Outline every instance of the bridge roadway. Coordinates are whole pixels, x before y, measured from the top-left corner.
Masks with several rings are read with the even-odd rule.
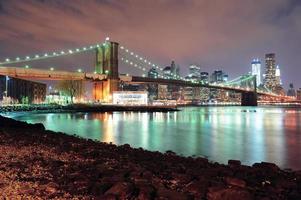
[[[73,72],[54,70],[36,69],[30,68],[10,67],[2,67],[1,65],[0,70],[0,75],[3,75],[16,78],[26,79],[33,80],[31,79],[42,80],[91,80],[98,81],[103,80],[107,78],[107,75],[103,74],[86,73],[82,72]]]
[[[32,80],[32,79],[39,80],[83,80],[100,81],[104,81],[108,78],[106,74],[99,74],[80,72],[75,72],[55,70],[37,69],[30,68],[12,67],[8,67],[0,66],[0,75],[3,75],[18,78]],[[233,91],[241,93],[250,93],[254,91],[243,88],[227,86],[210,84],[204,84],[188,82],[188,81],[168,79],[158,78],[155,79],[146,77],[132,76],[120,75],[119,77],[120,81],[132,83],[149,83],[170,84],[191,87],[203,87],[215,89],[222,89],[230,91]],[[265,95],[273,97],[279,97],[278,95],[257,91],[257,94],[261,95]]]

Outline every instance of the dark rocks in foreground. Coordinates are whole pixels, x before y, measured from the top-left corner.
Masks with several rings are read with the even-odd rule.
[[[170,151],[164,154],[157,152],[153,152],[132,148],[128,145],[118,146],[111,144],[96,142],[45,130],[42,124],[33,125],[4,118],[0,116],[0,199],[50,199],[54,198],[61,199],[210,199],[214,200],[225,199],[301,199],[301,173],[284,171],[280,169],[275,165],[270,163],[256,163],[252,167],[243,165],[238,161],[232,160],[226,165],[209,162],[204,158],[181,157]]]

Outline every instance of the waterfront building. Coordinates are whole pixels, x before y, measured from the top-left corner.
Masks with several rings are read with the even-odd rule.
[[[147,105],[148,103],[148,95],[146,91],[117,91],[113,92],[113,104],[126,105]]]
[[[274,53],[270,53],[265,55],[265,62],[266,68],[264,84],[265,87],[273,91],[274,91],[276,86],[277,86],[276,73],[276,64],[275,55]]]
[[[252,75],[255,75],[256,76],[256,80],[258,87],[261,83],[261,61],[260,63],[259,59],[254,59],[251,63],[252,71]]]
[[[168,91],[168,86],[166,85],[160,85],[162,84],[158,85],[158,99],[163,100],[171,99],[171,96]]]
[[[7,102],[10,103],[14,102],[23,103],[33,104],[36,103],[42,103],[45,101],[46,95],[46,84],[43,83],[30,81],[16,78],[13,78],[5,76],[0,75],[0,101],[2,101],[7,97],[9,97],[11,102]]]
[[[74,96],[72,100],[71,97],[66,95],[61,94],[61,93],[56,90],[55,91],[51,91],[47,96],[46,94],[46,102],[49,104],[53,104],[53,103],[61,105],[66,105],[70,103],[71,102],[75,102],[76,100]]]

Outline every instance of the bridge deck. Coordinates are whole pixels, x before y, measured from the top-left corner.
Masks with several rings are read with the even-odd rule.
[[[24,68],[14,67],[0,67],[0,75],[4,75],[17,78],[26,79],[47,80],[102,80],[106,79],[107,76],[104,74],[97,74],[91,73],[77,72],[59,71],[55,70],[55,71],[39,69]]]

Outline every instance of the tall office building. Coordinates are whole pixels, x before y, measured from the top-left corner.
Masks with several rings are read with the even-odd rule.
[[[148,72],[148,77],[151,78],[158,78],[159,73],[157,71],[155,68],[151,68]]]
[[[264,86],[273,91],[277,85],[276,76],[276,67],[275,54],[273,53],[269,54],[266,54],[265,56],[265,60],[266,70],[265,75]]]
[[[205,87],[201,87],[200,90],[200,102],[205,102],[205,103],[209,101],[210,91],[210,89]],[[209,73],[207,72],[201,72],[200,79],[203,84],[209,84]]]
[[[163,70],[163,74],[164,78],[172,79],[170,78],[172,78],[171,74],[172,72],[171,71],[171,67],[170,66],[166,66]]]
[[[276,86],[281,86],[282,84],[281,78],[281,74],[279,66],[277,65],[275,73],[276,79]]]
[[[255,59],[251,62],[252,70],[252,75],[255,75],[256,76],[256,80],[258,87],[261,83],[261,61],[260,63],[259,59]]]
[[[170,70],[171,78],[174,79],[178,79],[179,77],[179,66],[175,64],[175,61],[172,61],[170,66]]]
[[[212,73],[211,78],[211,82],[215,83],[219,83],[228,81],[228,75],[221,70],[216,70]]]
[[[189,68],[189,75],[190,77],[194,77],[194,78],[199,80],[201,75],[201,71],[199,70],[201,70],[200,66],[196,65],[190,65]]]
[[[209,73],[207,72],[201,72],[200,75],[200,79],[204,84],[208,84],[209,82]]]
[[[170,66],[166,66],[163,70],[163,75],[165,78],[172,79],[179,79],[179,66],[176,66],[175,62],[173,61],[172,61]],[[167,97],[167,99],[174,99],[174,100],[178,99],[180,94],[180,90],[179,86],[175,85],[169,85],[167,86],[168,94],[166,95]]]

